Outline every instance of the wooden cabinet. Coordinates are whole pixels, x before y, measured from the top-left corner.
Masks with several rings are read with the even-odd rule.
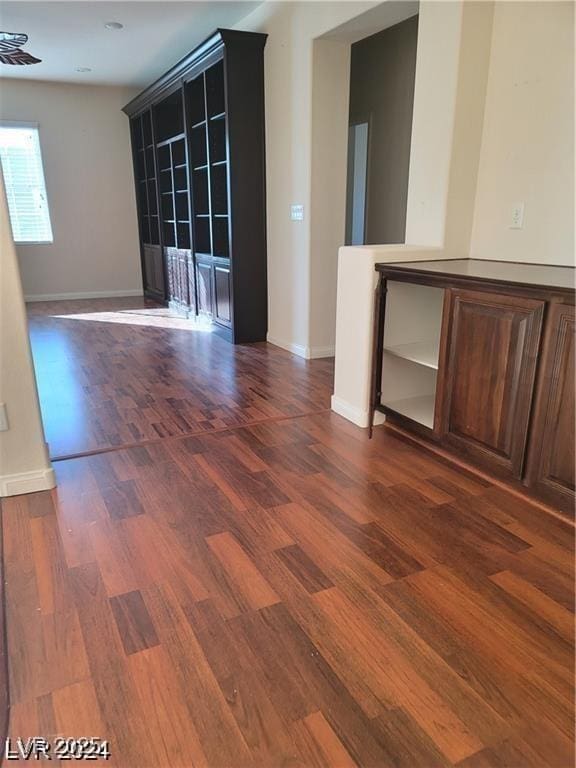
[[[214,311],[216,319],[223,324],[230,325],[231,321],[231,299],[230,270],[226,265],[220,264],[214,264]]]
[[[520,478],[522,474],[537,356],[545,304],[541,301],[527,298],[472,291],[450,290],[447,296],[449,323],[445,340],[446,354],[441,422],[442,439],[447,444],[500,474]]]
[[[197,300],[198,314],[208,318],[212,318],[213,296],[213,290],[212,267],[211,263],[197,259],[196,266]]]
[[[265,186],[264,83],[263,53],[266,34],[220,29],[123,108],[130,118],[141,240],[143,278],[146,295],[162,299],[185,316],[211,318],[216,331],[234,343],[265,341],[267,330],[267,280]],[[164,280],[157,267],[158,253],[163,260]]]
[[[550,308],[535,407],[534,420],[532,430],[532,444],[526,481],[536,489],[543,498],[569,512],[574,510],[575,472],[576,457],[574,436],[575,412],[575,310],[573,305],[554,303]]]
[[[161,301],[165,295],[165,273],[163,256],[161,247],[158,245],[153,245],[142,243],[143,273],[143,282],[145,293],[151,297]]]
[[[371,412],[382,411],[392,423],[438,445],[457,460],[480,467],[572,516],[575,506],[575,276],[574,268],[466,259],[375,265],[380,278],[376,295],[372,373]]]

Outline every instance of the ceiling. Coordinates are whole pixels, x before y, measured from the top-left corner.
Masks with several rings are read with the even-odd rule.
[[[38,64],[23,66],[0,64],[0,77],[94,84],[110,84],[141,87],[148,85],[219,27],[231,27],[261,3],[246,0],[199,2],[140,2],[75,1],[63,2],[31,2],[20,0],[0,4],[0,31],[27,34],[29,38],[23,49],[42,61]],[[125,26],[120,30],[109,30],[103,25],[111,21],[119,22]],[[90,68],[91,72],[78,72],[76,68]]]

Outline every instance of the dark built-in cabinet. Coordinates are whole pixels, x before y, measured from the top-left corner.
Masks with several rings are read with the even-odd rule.
[[[219,333],[234,343],[264,341],[267,333],[267,291],[265,197],[264,76],[263,67],[264,34],[220,29],[124,108],[130,119],[141,249],[142,271],[145,294],[174,308],[187,317],[211,320]]]
[[[467,260],[376,265],[379,273],[373,364],[372,412],[383,411],[391,422],[436,443],[457,457],[523,488],[562,511],[573,515],[575,502],[575,297],[573,268]]]

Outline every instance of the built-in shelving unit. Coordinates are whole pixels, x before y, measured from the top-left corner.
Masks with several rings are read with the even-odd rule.
[[[178,90],[159,103],[153,110],[156,124],[157,150],[163,246],[167,248],[191,249],[191,239],[188,164],[182,93]]]
[[[382,397],[381,404],[390,410],[432,430],[434,423],[437,377],[443,305],[443,290],[432,287],[389,281],[387,286],[385,327],[382,374]]]
[[[188,316],[201,315],[211,318],[217,331],[234,342],[264,341],[267,333],[267,299],[265,201],[263,49],[267,35],[229,30],[218,30],[215,34],[124,108],[131,119],[136,169],[140,150],[149,151],[153,167],[158,169],[151,178],[156,194],[156,226],[168,276],[166,300]],[[146,204],[139,207],[142,238],[149,233],[151,213],[146,196]],[[151,113],[149,145],[140,138],[142,115]],[[136,173],[137,182],[143,181],[142,190],[148,190],[145,157],[143,174]]]
[[[132,140],[135,158],[135,170],[141,239],[144,244],[159,245],[159,229],[158,206],[156,183],[156,169],[155,165],[151,118],[150,112],[148,111],[133,121],[131,126]]]
[[[131,121],[131,134],[141,249],[141,255],[144,289],[147,295],[158,300],[163,300],[165,296],[165,267],[162,254],[159,209],[158,174],[154,148],[155,144],[153,124],[151,110],[147,109]]]

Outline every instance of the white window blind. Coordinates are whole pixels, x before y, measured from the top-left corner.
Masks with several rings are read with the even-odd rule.
[[[49,243],[53,241],[43,170],[38,131],[38,127],[0,124],[0,157],[5,183],[14,241],[18,243]]]

